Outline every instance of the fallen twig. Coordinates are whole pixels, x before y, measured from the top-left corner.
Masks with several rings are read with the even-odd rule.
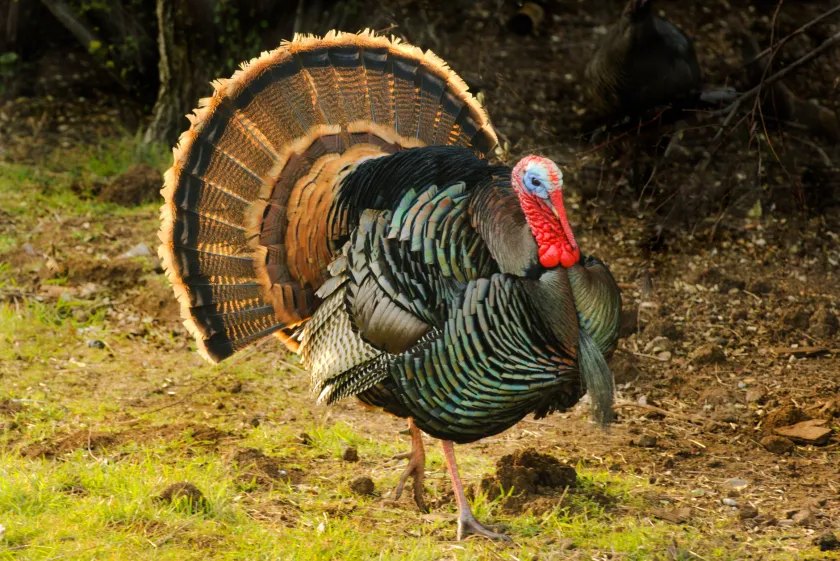
[[[704,418],[697,416],[690,416],[670,411],[651,405],[632,402],[627,402],[612,405],[614,410],[626,408],[636,408],[683,420],[690,422],[703,424],[710,423],[720,425],[721,423],[713,420]]]

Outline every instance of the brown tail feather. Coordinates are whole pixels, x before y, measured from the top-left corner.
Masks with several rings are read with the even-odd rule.
[[[214,82],[215,95],[202,101],[174,152],[175,164],[166,174],[159,252],[181,305],[186,327],[195,335],[201,353],[214,363],[272,333],[294,350],[293,328],[308,319],[321,302],[315,292],[328,276],[326,271],[341,238],[356,226],[331,211],[338,180],[363,158],[377,157],[412,147],[437,144],[469,146],[484,156],[496,146],[496,137],[480,104],[469,94],[463,81],[432,53],[366,31],[358,34],[329,33],[325,38],[301,36],[248,63],[230,79]]]

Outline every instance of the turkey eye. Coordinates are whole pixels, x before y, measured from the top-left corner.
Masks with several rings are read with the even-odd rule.
[[[541,186],[541,184],[540,180],[536,178],[532,178],[531,180],[531,184],[533,187],[537,187]]]

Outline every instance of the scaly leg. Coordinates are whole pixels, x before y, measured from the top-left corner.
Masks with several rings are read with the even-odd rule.
[[[414,424],[413,419],[409,418],[408,422],[412,445],[411,452],[400,454],[394,457],[396,459],[408,459],[408,464],[405,470],[401,476],[394,493],[395,500],[399,499],[401,495],[405,484],[410,475],[413,479],[413,495],[414,501],[418,507],[423,512],[429,512],[424,500],[425,452],[422,437],[422,433],[418,427]]]
[[[452,482],[459,511],[457,539],[462,540],[466,535],[473,534],[481,535],[494,540],[510,541],[509,537],[503,534],[497,533],[490,530],[477,521],[467,501],[459,475],[454,452],[454,446],[453,441],[441,440],[445,458]]]

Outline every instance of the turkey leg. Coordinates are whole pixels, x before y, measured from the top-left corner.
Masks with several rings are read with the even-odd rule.
[[[422,433],[418,427],[414,424],[413,419],[409,418],[408,422],[409,426],[409,432],[411,436],[411,451],[406,453],[400,454],[394,457],[396,459],[408,459],[408,464],[401,476],[394,493],[395,500],[399,499],[401,495],[405,484],[410,475],[413,479],[413,497],[416,504],[422,512],[429,512],[424,500],[425,452],[422,437]]]
[[[452,482],[459,511],[457,540],[462,540],[466,535],[473,534],[481,535],[494,540],[510,541],[509,537],[503,534],[497,533],[490,530],[477,521],[467,501],[460,478],[454,452],[454,442],[446,440],[441,440],[446,462]]]

